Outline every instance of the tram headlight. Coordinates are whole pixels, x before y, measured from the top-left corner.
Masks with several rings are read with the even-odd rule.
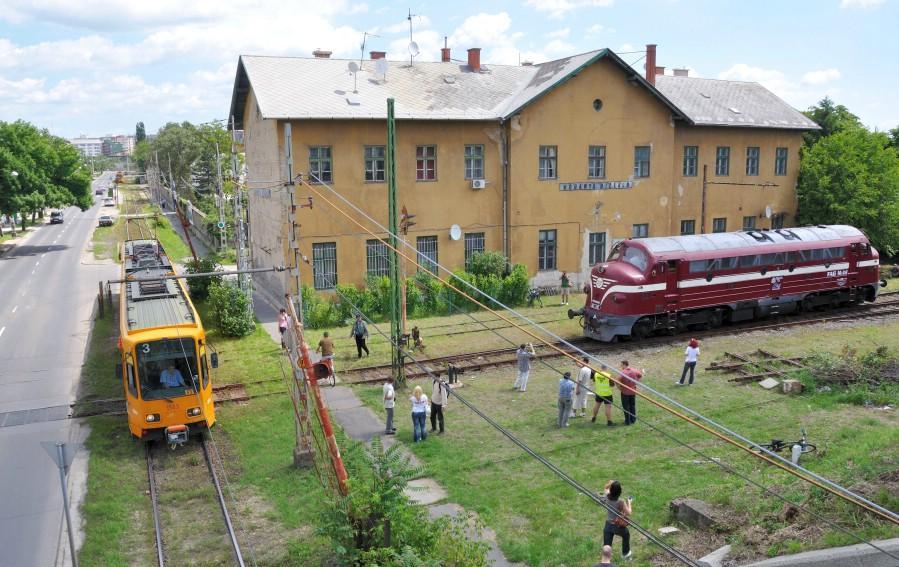
[[[160,420],[160,415],[158,414],[148,414],[145,418],[147,422],[159,422]]]
[[[189,408],[187,411],[187,415],[190,417],[200,416],[201,410],[198,406],[194,408]]]

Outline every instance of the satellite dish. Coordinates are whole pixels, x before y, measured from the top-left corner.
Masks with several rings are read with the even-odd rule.
[[[454,223],[450,228],[450,236],[451,240],[456,241],[460,240],[462,233],[460,226]]]
[[[765,211],[765,216],[768,220],[769,219],[772,217],[772,210],[771,206],[766,206]]]
[[[419,55],[420,51],[418,44],[416,42],[412,41],[409,45],[408,49],[410,53],[413,57]]]
[[[385,77],[388,71],[389,67],[387,60],[382,58],[375,61],[375,69],[377,74]]]
[[[358,72],[359,68],[359,66],[356,62],[352,61],[348,63],[348,70],[350,73],[354,73]]]

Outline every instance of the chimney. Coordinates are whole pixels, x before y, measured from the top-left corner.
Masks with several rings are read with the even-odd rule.
[[[655,85],[656,54],[656,44],[646,44],[645,78],[650,84]]]
[[[370,51],[370,56],[371,60],[384,59],[386,58],[386,52],[384,51]]]
[[[532,66],[534,65],[533,61],[525,60],[521,62],[521,66]]]
[[[441,48],[441,62],[450,62],[451,58],[451,49],[447,47],[443,47],[445,48]]]
[[[664,75],[665,73],[665,67],[663,66],[656,66],[655,69],[655,74],[658,75]]]
[[[468,65],[469,69],[473,72],[479,72],[481,67],[480,62],[480,54],[481,48],[471,48],[467,50],[468,56]]]
[[[674,68],[673,71],[675,77],[688,77],[689,75],[689,70],[686,68]]]
[[[323,59],[330,58],[332,51],[317,49],[313,51],[313,56],[316,58],[321,58]]]

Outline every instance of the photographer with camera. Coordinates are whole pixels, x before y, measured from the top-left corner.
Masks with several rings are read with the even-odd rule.
[[[536,354],[532,343],[522,344],[516,352],[517,361],[518,375],[513,385],[513,390],[524,392],[526,388],[530,370],[530,361],[535,358]]]
[[[438,376],[433,379],[432,389],[430,418],[431,426],[431,432],[437,431],[437,426],[439,421],[439,434],[444,434],[444,418],[443,409],[447,406],[449,395],[449,385],[442,377]]]
[[[632,515],[632,505],[633,497],[621,500],[622,489],[621,484],[616,480],[609,480],[604,487],[604,494],[601,498],[607,507],[607,516],[603,531],[603,544],[611,546],[615,535],[622,537],[622,558],[627,559],[631,557],[630,542],[630,536],[628,528],[629,522],[628,518]]]

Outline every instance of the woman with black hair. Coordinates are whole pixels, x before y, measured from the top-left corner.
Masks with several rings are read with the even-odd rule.
[[[630,542],[630,536],[628,528],[628,520],[632,512],[631,503],[633,498],[629,497],[625,500],[621,500],[622,486],[617,480],[609,480],[604,487],[604,495],[602,499],[607,506],[607,516],[603,531],[603,545],[612,545],[614,535],[622,537],[622,558],[627,559],[631,557]]]

